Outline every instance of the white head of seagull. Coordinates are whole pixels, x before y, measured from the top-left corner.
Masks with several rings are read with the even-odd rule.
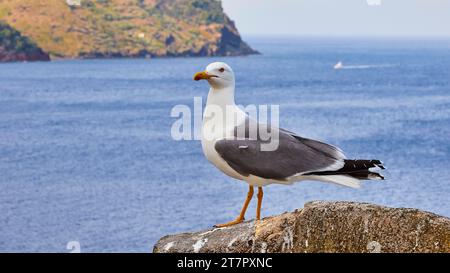
[[[203,117],[203,123],[205,126],[205,121],[210,120],[214,115],[218,120],[220,115],[223,117],[237,115],[239,121],[245,119],[246,115],[235,103],[235,78],[234,73],[230,66],[222,62],[215,62],[208,65],[205,70],[197,73],[194,76],[194,81],[205,80],[210,84],[210,88]],[[231,127],[233,128],[237,125],[234,121],[233,123],[223,124],[222,133],[225,133],[225,127]]]
[[[200,80],[207,80],[210,86],[216,91],[227,89],[231,89],[234,91],[235,84],[235,80],[234,73],[230,66],[225,63],[221,62],[215,62],[208,65],[204,71],[196,73],[193,79],[197,81]]]

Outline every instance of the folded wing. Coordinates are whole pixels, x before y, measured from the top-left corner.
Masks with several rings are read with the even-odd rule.
[[[252,138],[251,130],[247,122],[246,133],[245,137],[239,137],[236,129],[235,138],[223,139],[216,141],[215,148],[221,157],[236,171],[244,176],[253,175],[266,179],[285,180],[293,176],[311,172],[330,171],[338,170],[344,166],[344,156],[341,150],[331,145],[318,141],[300,137],[288,131],[281,129],[274,129],[279,131],[278,148],[273,151],[265,151],[261,147],[262,144],[267,144],[268,141],[263,141],[258,133],[253,134]],[[252,128],[259,130],[259,127],[264,125],[258,124]]]

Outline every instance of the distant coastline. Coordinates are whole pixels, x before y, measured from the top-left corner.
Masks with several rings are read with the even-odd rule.
[[[0,62],[11,61],[42,61],[64,59],[129,58],[181,57],[216,56],[240,56],[260,53],[243,41],[234,23],[223,11],[220,1],[197,0],[141,1],[113,1],[87,0],[81,2],[80,6],[69,5],[67,1],[58,1],[52,2],[51,7],[44,6],[37,1],[25,1],[19,5],[13,2],[0,3],[0,22],[6,27],[19,34],[34,45],[36,49],[33,54],[24,54],[19,50],[10,49],[7,54],[0,55]],[[11,37],[0,33],[0,53]]]

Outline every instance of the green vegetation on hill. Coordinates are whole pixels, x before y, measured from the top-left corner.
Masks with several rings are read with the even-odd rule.
[[[6,51],[14,51],[19,52],[30,53],[36,50],[37,46],[28,38],[21,35],[20,33],[3,22],[0,22],[0,46]]]
[[[116,57],[187,56],[222,55],[239,55],[256,53],[246,43],[242,41],[234,24],[224,13],[220,1],[204,0],[80,0],[81,6],[67,4],[75,1],[57,0],[38,1],[32,0],[1,0],[0,5],[0,20],[4,20],[11,26],[30,38],[40,47],[54,57],[73,58]]]
[[[42,52],[40,48],[33,42],[27,37],[22,36],[21,33],[11,27],[5,23],[0,21],[0,61],[6,61],[29,60],[47,60],[48,56]]]

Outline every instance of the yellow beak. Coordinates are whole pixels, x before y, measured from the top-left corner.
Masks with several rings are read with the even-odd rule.
[[[203,72],[199,72],[195,74],[193,79],[196,81],[202,80],[206,80],[212,78],[212,77],[216,77],[215,75],[211,75],[206,72],[207,71],[201,71]]]

